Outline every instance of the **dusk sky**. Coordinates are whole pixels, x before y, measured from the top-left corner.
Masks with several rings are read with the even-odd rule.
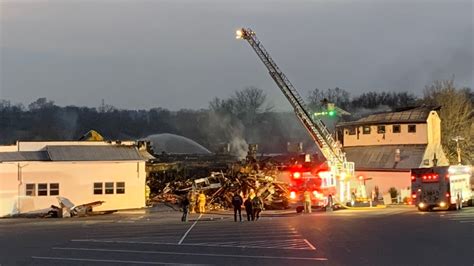
[[[328,0],[302,1],[145,1],[79,0],[43,1],[1,0],[0,5],[1,40],[0,98],[26,105],[40,97],[46,97],[61,106],[70,105],[98,107],[102,100],[119,108],[142,109],[161,107],[173,110],[207,108],[212,97],[227,98],[235,91],[251,86],[263,89],[277,109],[290,109],[289,105],[250,46],[245,41],[235,40],[235,30],[242,26],[252,28],[281,69],[305,98],[311,89],[343,88],[355,96],[367,91],[408,91],[421,96],[424,86],[437,79],[449,79],[454,75],[457,87],[473,87],[474,12],[472,0]]]

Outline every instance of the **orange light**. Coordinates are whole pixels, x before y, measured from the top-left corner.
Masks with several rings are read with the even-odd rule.
[[[301,173],[299,172],[294,172],[293,174],[293,178],[297,179],[301,177]]]
[[[362,176],[357,177],[360,179],[358,180],[363,180],[365,178]]]
[[[291,191],[290,193],[290,197],[291,199],[295,199],[296,197],[296,192],[295,191]]]
[[[416,194],[412,194],[412,198],[415,199],[417,197]]]

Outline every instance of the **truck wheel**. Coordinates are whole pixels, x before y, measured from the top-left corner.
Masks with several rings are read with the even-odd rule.
[[[473,206],[473,199],[471,199],[467,201],[467,206]]]

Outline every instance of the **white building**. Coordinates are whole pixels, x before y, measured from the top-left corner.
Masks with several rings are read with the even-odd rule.
[[[66,198],[76,205],[97,201],[106,201],[100,206],[93,209],[97,211],[128,209],[145,207],[145,184],[146,180],[145,165],[147,153],[138,150],[136,146],[131,143],[121,144],[98,141],[69,141],[65,142],[19,142],[15,145],[9,146],[0,146],[0,217],[41,211],[58,204],[57,196]]]

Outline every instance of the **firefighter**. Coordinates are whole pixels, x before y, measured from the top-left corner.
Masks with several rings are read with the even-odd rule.
[[[199,208],[199,212],[201,213],[205,213],[206,197],[204,193],[202,191],[199,195],[198,200]]]
[[[183,213],[182,216],[181,220],[182,222],[186,222],[188,221],[187,217],[189,209],[190,202],[188,198],[188,196],[185,196],[181,203]]]
[[[312,209],[311,202],[311,194],[307,189],[304,193],[304,207],[305,213],[311,213]]]
[[[259,220],[260,216],[260,213],[263,209],[263,202],[259,196],[260,195],[255,195],[255,196],[252,200],[252,208],[254,216],[255,217],[253,217],[255,221]]]
[[[234,221],[237,222],[237,214],[238,212],[240,222],[242,222],[241,207],[243,200],[241,196],[236,192],[233,197],[232,200],[232,204],[234,208]]]
[[[456,210],[461,210],[462,208],[462,196],[458,191],[456,198]]]
[[[252,206],[252,201],[250,197],[251,196],[248,196],[245,201],[244,204],[246,212],[248,222],[249,221],[253,221],[254,219],[253,211]]]
[[[197,197],[196,198],[196,193],[193,188],[190,194],[190,207],[189,205],[190,212],[188,212],[192,214],[195,213]]]

